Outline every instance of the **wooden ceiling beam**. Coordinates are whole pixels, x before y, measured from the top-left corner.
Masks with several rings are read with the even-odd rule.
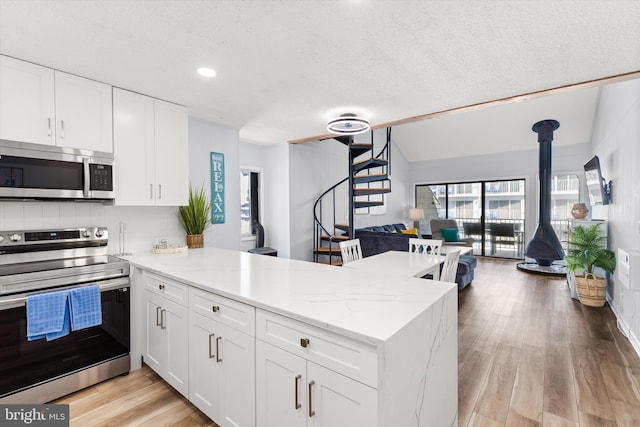
[[[489,107],[502,105],[515,102],[520,102],[551,95],[561,94],[577,90],[601,86],[640,78],[640,70],[636,70],[631,72],[561,86],[498,99],[439,111],[387,122],[372,126],[372,130],[395,126],[456,114],[472,111]],[[337,135],[331,133],[287,141],[291,144],[297,144],[325,139],[333,138]]]

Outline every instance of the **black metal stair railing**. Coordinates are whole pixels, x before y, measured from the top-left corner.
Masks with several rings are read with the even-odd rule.
[[[354,238],[354,214],[357,209],[384,205],[383,200],[372,200],[371,197],[391,192],[391,185],[388,177],[390,172],[390,146],[391,128],[387,128],[386,142],[384,146],[376,156],[374,156],[373,131],[371,131],[371,143],[355,143],[352,136],[341,136],[333,138],[348,146],[349,152],[349,161],[348,176],[338,182],[322,193],[314,203],[313,212],[314,225],[313,230],[313,262],[322,262],[334,265],[341,265],[341,256],[337,243]],[[336,219],[336,195],[339,187],[348,182],[348,224],[337,224]],[[331,226],[327,226],[323,216],[326,201],[332,205],[327,209],[330,213]],[[371,183],[388,181],[389,186],[371,187]],[[370,157],[359,161],[354,160],[366,153],[370,153]],[[380,168],[380,172],[371,174],[369,170]],[[366,200],[360,200],[362,196],[366,196]],[[367,184],[366,188],[359,185]],[[323,243],[327,243],[326,247]]]

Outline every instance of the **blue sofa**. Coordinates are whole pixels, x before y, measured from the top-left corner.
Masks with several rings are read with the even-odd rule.
[[[400,232],[407,228],[402,224],[388,224],[390,225],[374,226],[368,227],[355,230],[355,238],[359,238],[363,257],[371,256],[391,250],[398,251],[409,251],[409,239],[418,237],[417,235],[411,234],[404,234]],[[477,260],[474,256],[466,255],[462,255],[459,260],[458,267],[455,280],[458,285],[458,291],[462,290],[472,282],[474,278],[474,271],[477,264]]]

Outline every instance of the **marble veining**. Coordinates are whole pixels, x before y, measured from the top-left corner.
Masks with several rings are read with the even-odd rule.
[[[456,285],[423,279],[371,273],[306,262],[214,248],[201,248],[177,254],[137,254],[125,257],[134,266],[166,276],[201,289],[336,332],[354,339],[373,344],[383,343],[451,290]]]

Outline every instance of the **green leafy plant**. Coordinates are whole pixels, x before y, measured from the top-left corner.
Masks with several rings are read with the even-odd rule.
[[[595,266],[609,273],[613,273],[616,266],[616,260],[614,252],[606,248],[606,239],[599,227],[599,222],[587,227],[581,226],[577,226],[569,232],[569,244],[568,255],[566,256],[567,268],[572,272],[583,269],[585,270],[585,276],[589,275],[593,275]]]
[[[187,206],[179,206],[179,219],[183,228],[188,235],[196,235],[201,234],[211,225],[210,220],[210,214],[211,204],[206,196],[205,191],[204,184],[199,188],[194,190],[190,184],[189,191],[189,202]]]

